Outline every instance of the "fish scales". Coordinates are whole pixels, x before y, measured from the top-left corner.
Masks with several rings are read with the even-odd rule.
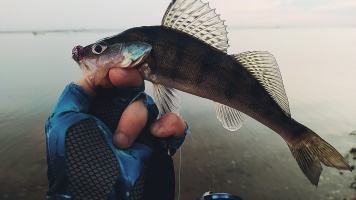
[[[160,26],[148,26],[132,28],[112,37],[106,38],[85,47],[77,46],[72,50],[73,57],[78,63],[90,83],[95,84],[95,76],[104,75],[111,67],[135,67],[139,69],[143,78],[154,83],[157,106],[162,106],[160,112],[179,111],[179,101],[175,89],[212,100],[216,102],[218,119],[223,122],[224,127],[230,130],[237,130],[241,122],[239,115],[240,111],[252,117],[280,135],[286,142],[301,169],[312,184],[317,185],[322,171],[321,163],[327,166],[343,170],[352,170],[339,152],[310,129],[291,118],[289,108],[280,73],[276,62],[273,56],[267,52],[246,52],[234,55],[226,54],[228,45],[226,27],[215,12],[199,0],[178,0],[169,6]]]
[[[122,33],[115,38],[115,42],[130,42],[140,40],[153,46],[152,50],[145,61],[150,67],[151,72],[147,79],[154,82],[205,98],[230,106],[241,111],[259,121],[275,131],[281,133],[279,122],[283,124],[291,119],[287,116],[284,113],[259,82],[244,68],[230,56],[186,34],[160,26],[154,26],[152,27],[140,27],[131,29]],[[286,130],[282,132],[290,132],[290,130]],[[155,36],[150,39],[151,34]],[[282,135],[288,139],[287,135]],[[151,77],[155,77],[156,81]]]

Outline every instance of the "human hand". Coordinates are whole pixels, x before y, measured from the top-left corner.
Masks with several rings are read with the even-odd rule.
[[[113,141],[116,147],[124,149],[130,147],[146,124],[148,113],[147,109],[143,103],[144,99],[140,98],[131,104],[124,110],[114,135]],[[124,69],[120,68],[112,68],[104,78],[99,83],[100,87],[109,88],[114,86],[127,87],[134,87],[142,84],[143,80],[138,70],[133,68],[128,68]],[[154,136],[163,138],[172,136],[177,137],[183,135],[186,129],[186,125],[182,118],[172,113],[168,113],[151,125],[150,131]],[[83,78],[75,83],[82,86],[90,96],[95,97],[95,88],[92,88],[85,78]]]
[[[114,134],[114,144],[118,147],[124,149],[130,147],[137,137],[145,125],[147,121],[148,111],[144,104],[144,98],[141,98],[129,105],[125,110],[122,115],[117,128]],[[150,131],[154,136],[163,138],[172,136],[177,137],[183,135],[186,129],[186,125],[182,118],[172,113],[168,113],[154,123],[150,127]],[[129,69],[117,69],[114,71],[110,70],[109,75],[109,79],[113,85],[118,86],[139,86],[143,81],[140,74],[139,74],[138,70],[134,69],[132,71]]]

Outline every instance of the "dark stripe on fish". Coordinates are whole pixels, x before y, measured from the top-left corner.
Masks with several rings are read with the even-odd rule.
[[[180,67],[179,64],[185,56],[185,52],[183,51],[176,51],[174,56],[172,56],[175,60],[176,61],[171,64],[173,65],[168,67],[171,67],[170,77],[173,79],[175,79],[178,75],[180,76],[182,75],[179,70]]]

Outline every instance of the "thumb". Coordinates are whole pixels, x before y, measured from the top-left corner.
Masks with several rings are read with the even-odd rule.
[[[134,68],[124,68],[126,69],[120,68],[113,68],[109,70],[109,78],[112,84],[116,86],[126,87],[130,87],[139,86],[142,84],[143,80],[138,70]]]

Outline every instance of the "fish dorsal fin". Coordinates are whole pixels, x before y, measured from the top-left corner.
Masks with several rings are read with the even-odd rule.
[[[217,102],[215,102],[216,111],[216,115],[219,121],[222,123],[223,127],[230,131],[235,131],[242,127],[243,121],[243,117],[241,112],[235,109],[219,103]]]
[[[250,52],[245,52],[238,54],[232,56],[258,80],[272,97],[276,103],[280,106],[286,115],[290,116],[290,112],[288,100],[284,87],[282,77],[276,61],[272,54],[268,52],[264,51],[254,51]]]
[[[179,94],[177,90],[172,88],[168,88],[160,84],[153,84],[153,96],[159,111],[159,117],[163,116],[163,115],[171,112],[177,114],[178,116],[180,111],[181,105],[181,99]]]
[[[201,40],[210,45],[226,53],[229,46],[228,41],[226,27],[218,14],[216,14],[215,9],[211,9],[208,3],[204,3],[200,0],[178,0],[174,3],[171,3],[166,12],[162,20],[162,25],[173,29],[181,31]]]

